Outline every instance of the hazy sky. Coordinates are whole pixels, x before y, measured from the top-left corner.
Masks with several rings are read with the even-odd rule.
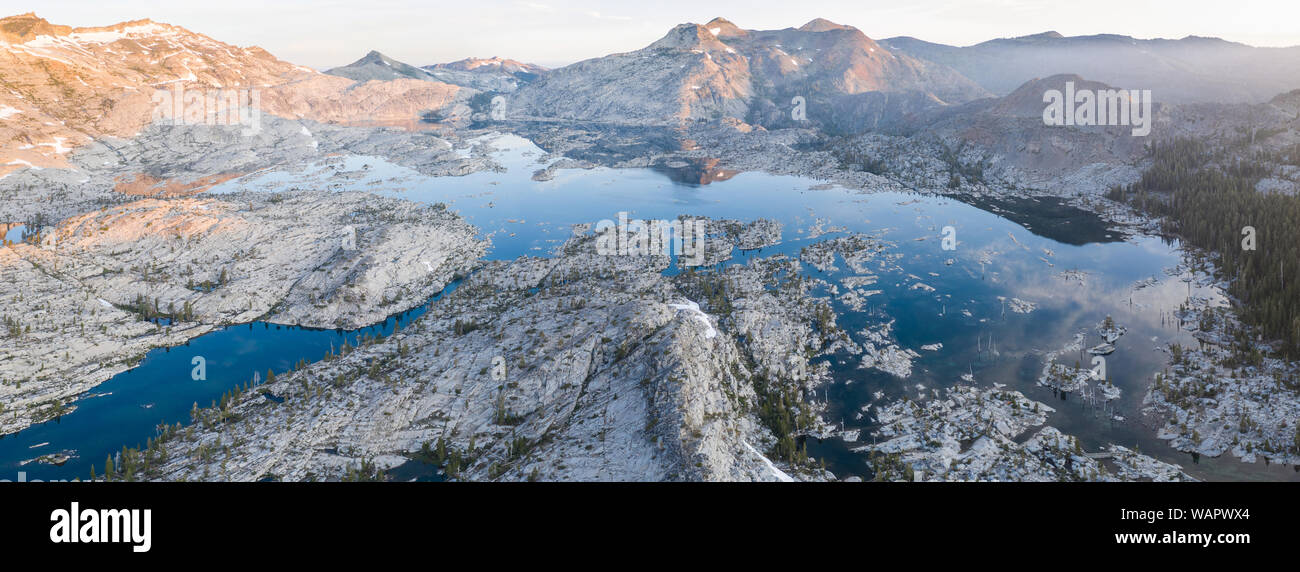
[[[906,34],[937,43],[967,45],[998,37],[1009,37],[1054,30],[1066,35],[1113,33],[1144,37],[1214,36],[1258,46],[1300,46],[1300,3],[1295,0],[902,0],[648,0],[626,1],[564,0],[465,0],[422,2],[411,0],[211,0],[116,0],[108,2],[57,0],[0,0],[5,15],[34,11],[54,24],[97,26],[143,17],[179,25],[236,45],[258,45],[287,61],[322,69],[352,62],[373,48],[410,64],[424,65],[470,57],[501,56],[553,66],[645,46],[680,22],[704,22],[720,15],[747,29],[794,28],[818,16],[853,26],[876,39]]]

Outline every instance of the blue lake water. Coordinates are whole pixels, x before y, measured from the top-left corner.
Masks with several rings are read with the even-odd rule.
[[[25,225],[19,225],[12,227],[4,233],[4,240],[11,242],[19,242],[23,240],[26,227]]]
[[[797,256],[801,248],[844,232],[807,238],[813,224],[874,234],[897,244],[900,270],[881,271],[869,307],[859,312],[837,304],[840,326],[852,332],[882,322],[882,313],[896,320],[894,334],[901,346],[919,352],[909,379],[857,367],[857,357],[831,356],[837,382],[818,394],[830,404],[829,420],[869,433],[870,418],[855,415],[881,391],[888,400],[954,384],[971,372],[979,384],[1003,383],[1057,409],[1047,423],[1079,437],[1090,451],[1113,441],[1182,465],[1192,474],[1208,478],[1295,479],[1292,468],[1243,465],[1234,459],[1201,459],[1199,463],[1159,442],[1139,421],[1138,409],[1152,374],[1163,368],[1165,354],[1156,350],[1171,341],[1192,343],[1189,336],[1161,320],[1191,293],[1208,295],[1163,272],[1179,263],[1177,246],[1149,236],[1127,240],[1101,232],[1083,216],[1053,219],[1064,207],[1047,199],[1039,203],[1047,215],[1026,226],[952,198],[820,188],[816,180],[745,172],[704,186],[678,183],[655,169],[561,170],[552,181],[532,181],[542,151],[518,137],[501,136],[496,157],[508,170],[434,179],[374,157],[342,157],[304,169],[261,173],[222,183],[211,192],[297,188],[364,191],[423,202],[446,204],[493,239],[489,259],[512,259],[522,255],[545,256],[569,234],[573,224],[616,219],[621,211],[633,218],[672,219],[685,214],[748,221],[765,217],[785,224],[782,245],[736,254],[733,263],[780,253]],[[0,467],[10,474],[25,470],[30,478],[57,479],[89,476],[89,465],[101,467],[110,452],[142,444],[159,422],[188,422],[192,404],[206,405],[256,373],[287,371],[298,360],[318,361],[329,349],[363,334],[390,333],[397,320],[352,333],[256,324],[226,328],[193,340],[188,346],[152,351],[140,365],[89,392],[108,395],[82,398],[73,413],[0,440]],[[1091,328],[1108,315],[1129,329],[1107,360],[1108,373],[1124,393],[1106,414],[1035,385],[1046,352],[1066,346],[1078,331],[1089,331],[1087,347],[1100,342]],[[849,451],[850,443],[810,440],[808,449],[838,475],[868,475],[864,456]],[[21,461],[65,449],[79,456],[61,467]],[[207,357],[208,381],[188,379],[194,354]],[[805,273],[834,282],[853,274],[841,260],[838,272],[822,273],[805,264]],[[1038,308],[1027,315],[1011,312],[999,297],[1032,301]],[[944,226],[956,229],[956,250],[941,249]],[[1085,280],[1064,280],[1059,274],[1068,269],[1085,273]],[[1161,282],[1135,291],[1134,283],[1154,276]],[[1017,212],[1036,210],[1035,201],[1024,201]],[[422,308],[401,316],[402,321],[419,318]],[[939,351],[922,350],[921,345],[943,343]],[[935,291],[912,287],[921,281]]]
[[[196,338],[185,345],[151,350],[137,367],[120,374],[93,389],[76,402],[76,410],[56,420],[48,421],[0,439],[0,466],[5,472],[4,479],[16,480],[21,472],[27,480],[66,480],[89,477],[92,463],[101,476],[107,457],[127,446],[135,448],[154,435],[159,424],[189,423],[192,406],[208,407],[230,389],[252,382],[255,375],[265,381],[270,371],[278,375],[287,372],[300,360],[317,361],[346,344],[355,347],[362,337],[386,336],[422,315],[428,309],[426,304],[369,327],[346,331],[305,328],[260,322],[226,327]],[[77,455],[61,466],[25,461],[45,454],[68,452]],[[206,362],[206,380],[193,380],[193,358],[202,357]],[[455,282],[428,303],[433,303],[456,288]]]

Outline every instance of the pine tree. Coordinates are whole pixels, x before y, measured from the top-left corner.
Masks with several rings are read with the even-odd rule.
[[[1112,189],[1107,197],[1128,203],[1154,216],[1163,217],[1163,231],[1178,235],[1189,244],[1216,253],[1219,272],[1229,283],[1229,294],[1242,302],[1241,320],[1259,328],[1265,336],[1284,341],[1283,352],[1291,357],[1300,356],[1300,268],[1300,218],[1300,197],[1277,193],[1264,194],[1256,191],[1256,183],[1272,174],[1275,164],[1295,164],[1300,150],[1293,148],[1270,154],[1261,152],[1248,155],[1231,146],[1214,149],[1200,140],[1181,138],[1150,145],[1152,164],[1135,184]],[[1256,229],[1255,251],[1242,248],[1243,229],[1248,226]]]

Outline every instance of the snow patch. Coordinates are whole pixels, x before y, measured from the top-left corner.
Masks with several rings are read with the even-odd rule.
[[[717,336],[717,332],[705,313],[700,310],[698,303],[689,300],[683,304],[670,304],[668,305],[676,310],[684,310],[690,313],[697,319],[701,321],[707,328],[705,337],[711,339]]]
[[[748,442],[744,442],[747,449],[761,460],[773,475],[781,482],[794,482],[794,479],[775,466],[771,461],[761,454],[753,447]]]

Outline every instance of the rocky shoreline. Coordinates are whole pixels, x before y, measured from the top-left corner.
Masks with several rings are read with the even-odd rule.
[[[1197,347],[1167,346],[1171,362],[1164,372],[1156,374],[1143,401],[1143,411],[1161,419],[1157,435],[1178,450],[1213,457],[1229,454],[1245,463],[1265,462],[1300,465],[1300,374],[1294,364],[1273,356],[1270,345],[1254,338],[1252,333],[1240,323],[1232,312],[1201,297],[1191,297],[1177,315],[1180,327],[1194,334]],[[1208,284],[1213,282],[1209,275],[1199,274],[1195,278]]]
[[[23,169],[0,177],[0,222],[45,221],[46,225],[71,216],[145,197],[170,197],[194,195],[231,179],[274,169],[291,171],[342,155],[376,156],[428,176],[454,176],[501,168],[491,160],[491,147],[453,133],[335,125],[304,119],[288,119],[266,115],[258,132],[245,135],[240,127],[152,124],[130,139],[104,137],[72,151],[66,157],[69,169]]]
[[[1054,408],[1028,399],[1018,391],[962,385],[937,391],[933,399],[923,395],[915,399],[904,398],[888,402],[876,408],[877,429],[871,433],[875,442],[854,449],[868,454],[880,480],[934,481],[1195,481],[1179,467],[1113,444],[1098,452],[1087,453],[1076,438],[1044,424]],[[1022,437],[1035,427],[1042,427],[1027,438]]]
[[[826,342],[809,318],[816,305],[798,279],[774,291],[769,288],[779,271],[796,262],[781,257],[728,266],[723,274],[688,271],[671,278],[661,274],[667,257],[597,256],[591,234],[571,237],[552,258],[489,262],[407,328],[247,390],[217,407],[195,410],[193,426],[172,431],[141,456],[149,465],[138,477],[161,479],[286,480],[377,478],[380,472],[417,459],[456,480],[818,480],[833,476],[803,463],[792,441],[797,434],[821,430],[817,407],[802,395],[826,379],[823,371],[807,366],[805,354],[787,351],[796,346],[815,354]],[[729,296],[705,295],[725,288]]]
[[[177,345],[222,326],[264,320],[280,324],[353,329],[422,304],[456,277],[472,269],[487,247],[475,229],[444,209],[359,193],[298,192],[278,194],[252,193],[199,198],[145,199],[65,219],[27,242],[0,249],[4,313],[9,326],[0,349],[0,392],[7,407],[0,415],[0,431],[10,433],[68,410],[74,397],[136,364],[149,349]]]

